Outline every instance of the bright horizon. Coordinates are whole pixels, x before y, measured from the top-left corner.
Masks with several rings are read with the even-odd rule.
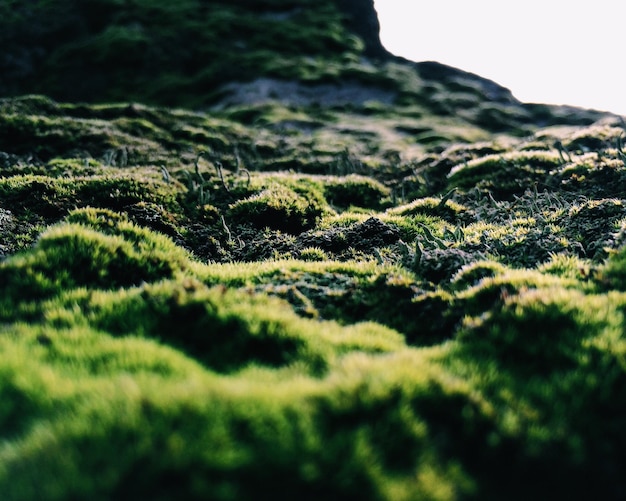
[[[489,79],[509,89],[519,101],[578,106],[626,115],[626,70],[624,62],[626,3],[621,6],[619,0],[596,0],[592,2],[576,2],[560,0],[532,0],[504,2],[493,0],[432,0],[425,2],[410,0],[374,0],[381,27],[381,42],[390,52],[414,61],[437,61]]]

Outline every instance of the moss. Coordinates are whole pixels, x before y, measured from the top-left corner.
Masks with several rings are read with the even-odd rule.
[[[415,199],[413,202],[388,209],[387,213],[394,215],[407,216],[411,216],[419,214],[438,217],[450,222],[463,221],[463,215],[467,212],[467,208],[460,204],[448,199],[439,199],[432,197]]]
[[[300,250],[300,259],[307,261],[326,261],[328,258],[327,254],[319,247],[308,247]]]
[[[407,276],[392,272],[382,273],[378,271],[366,277],[359,276],[347,270],[337,272],[327,271],[323,269],[317,272],[296,272],[274,275],[269,283],[263,283],[255,287],[256,290],[286,298],[301,314],[312,313],[315,317],[335,320],[343,324],[351,324],[363,321],[372,321],[390,327],[407,336],[418,336],[422,326],[412,318],[411,302],[419,287]]]
[[[163,381],[159,376],[141,377],[121,374],[120,366],[113,381],[126,391],[116,396],[108,394],[113,387],[99,378],[86,385],[60,373],[52,381],[41,378],[43,388],[25,387],[23,393],[39,404],[46,389],[59,405],[59,412],[3,449],[1,479],[11,475],[16,482],[9,487],[13,499],[32,495],[30,477],[34,467],[38,472],[38,490],[50,498],[102,493],[114,496],[136,493],[179,495],[190,491],[202,496],[210,494],[225,499],[234,493],[241,498],[279,495],[273,474],[282,479],[279,488],[304,495],[311,492],[348,497],[411,499],[415,491],[415,479],[409,481],[405,471],[419,475],[418,490],[428,496],[436,492],[472,492],[472,483],[461,468],[446,460],[444,451],[431,448],[415,455],[405,453],[407,446],[418,451],[437,431],[437,420],[442,416],[459,416],[460,406],[470,390],[460,382],[446,380],[422,358],[404,355],[394,357],[394,370],[388,371],[378,361],[360,357],[347,358],[337,369],[335,377],[316,383],[302,381],[296,385],[274,381],[270,392],[266,381],[242,386],[242,379],[227,381],[210,378],[183,364],[163,349],[149,349],[167,363],[186,370],[204,389]],[[81,412],[65,424],[61,424],[61,410]],[[45,366],[40,361],[33,369],[33,377],[41,377]],[[408,409],[431,409],[425,420]],[[357,376],[365,370],[377,375],[377,382]],[[90,415],[95,421],[89,431],[81,422]],[[101,460],[117,456],[118,460],[102,469]],[[485,415],[479,401],[471,405],[478,415]],[[95,336],[87,331],[73,332],[83,339]],[[61,387],[74,393],[73,399],[64,398]],[[410,367],[415,363],[425,366],[419,373]],[[310,417],[306,409],[317,409],[315,420]],[[137,445],[122,455],[129,442]],[[76,477],[85,479],[79,483],[69,481]],[[164,451],[158,455],[150,452],[156,449]]]
[[[501,307],[478,321],[467,320],[467,329],[462,333],[460,340],[468,340],[472,337],[471,343],[476,350],[493,350],[493,356],[498,358],[507,368],[521,370],[527,373],[543,374],[547,371],[560,371],[577,367],[585,355],[584,343],[586,339],[600,335],[605,328],[621,323],[620,317],[606,319],[604,298],[593,299],[576,291],[564,291],[560,289],[540,289],[532,291],[525,291],[518,295],[505,299]]]
[[[14,257],[0,265],[4,303],[3,310],[5,315],[10,315],[10,304],[19,305],[21,301],[31,301],[57,294],[63,290],[88,285],[98,288],[108,289],[136,285],[144,281],[149,282],[172,277],[184,271],[189,265],[189,255],[171,242],[168,238],[138,227],[128,221],[123,217],[110,212],[89,210],[75,213],[69,219],[84,224],[66,223],[49,229],[41,235],[34,250]],[[84,223],[97,227],[100,231],[89,228]]]
[[[455,288],[463,289],[475,285],[483,279],[493,277],[502,273],[507,269],[500,263],[492,261],[478,261],[462,267],[452,278],[451,282]]]
[[[558,167],[561,163],[558,153],[532,151],[530,152],[517,152],[500,155],[487,156],[455,167],[450,171],[449,178],[451,185],[463,188],[468,188],[472,186],[489,187],[497,199],[508,198],[514,193],[522,193],[528,185],[543,178],[547,172]]]
[[[85,305],[85,314],[90,324],[117,335],[140,335],[157,339],[181,350],[210,369],[221,372],[231,372],[240,370],[250,364],[278,367],[295,364],[308,368],[311,373],[320,374],[325,370],[332,352],[319,345],[307,331],[306,324],[300,321],[287,306],[276,301],[220,287],[210,290],[192,281],[180,283],[165,283],[136,290],[124,295],[97,296]],[[81,304],[85,300],[71,298]]]
[[[0,119],[0,130],[2,134],[0,148],[22,155],[29,154],[34,155],[45,161],[49,160],[57,156],[62,156],[70,154],[76,150],[77,141],[80,142],[80,149],[93,156],[104,158],[111,151],[115,152],[124,148],[131,151],[131,163],[146,158],[147,151],[151,149],[157,152],[164,151],[158,143],[148,138],[136,137],[126,133],[114,127],[110,127],[108,123],[96,120],[85,120],[64,116],[9,114],[1,114]]]
[[[342,12],[368,12],[371,1],[241,0],[203,5],[196,1],[54,0],[32,4],[13,2],[0,4],[1,71],[15,59],[29,75],[3,71],[10,93],[31,89],[113,102],[97,104],[60,103],[38,95],[0,99],[0,491],[9,499],[214,498],[442,499],[623,498],[625,385],[624,370],[624,159],[619,120],[594,112],[519,103],[497,85],[442,65],[371,59],[371,44]],[[195,110],[142,105],[134,101],[192,106]]]
[[[469,265],[480,257],[457,248],[445,248],[419,249],[413,264],[413,269],[419,276],[428,281],[441,284],[447,282],[463,268]]]
[[[617,139],[622,134],[622,129],[604,121],[585,127],[580,127],[576,128],[572,127],[567,128],[559,127],[546,128],[537,133],[536,137],[548,143],[557,141],[561,141],[563,146],[571,153],[604,150],[615,147]]]
[[[329,227],[307,232],[299,237],[298,243],[306,247],[311,246],[316,246],[327,252],[331,252],[334,257],[344,260],[362,259],[375,258],[380,250],[393,244],[400,240],[400,232],[395,225],[386,223],[381,219],[363,214],[358,214],[340,218],[339,221],[333,220]],[[347,227],[342,224],[348,223]]]
[[[176,196],[176,186],[166,184],[152,176],[136,176],[121,174],[107,175],[83,176],[76,178],[55,178],[44,176],[21,175],[0,179],[0,203],[11,207],[16,214],[35,214],[53,222],[66,215],[72,208],[89,206],[117,210],[129,209],[133,205],[144,202],[151,202],[174,211],[180,211]]]
[[[115,100],[141,97],[171,104],[189,104],[202,102],[195,97],[182,98],[186,91],[209,85],[215,86],[235,76],[230,61],[237,59],[239,63],[238,78],[250,78],[265,72],[277,73],[302,66],[308,56],[341,60],[341,53],[359,54],[363,49],[363,44],[346,30],[341,13],[333,3],[315,4],[301,1],[295,6],[273,7],[263,3],[221,3],[202,7],[192,0],[173,5],[136,3],[125,5],[112,1],[98,1],[83,5],[65,1],[39,3],[28,17],[4,17],[2,25],[4,31],[28,34],[22,42],[27,53],[33,54],[29,78],[17,78],[21,87],[75,100]],[[291,64],[272,69],[278,52]],[[45,47],[45,57],[37,56],[36,47]],[[42,18],[48,19],[44,28],[38,20]],[[97,78],[94,72],[96,68],[101,69]],[[73,12],[69,17],[60,13]],[[260,11],[268,15],[255,16]]]
[[[367,177],[351,175],[344,178],[337,178],[329,179],[324,185],[325,196],[331,205],[342,208],[347,208],[351,206],[374,209],[379,209],[383,206],[384,200],[390,196],[390,190],[380,183]]]
[[[310,203],[305,197],[282,185],[275,184],[257,194],[234,203],[230,207],[230,217],[240,218],[241,221],[261,229],[266,227],[292,233],[298,233],[315,226],[322,214],[323,208]]]
[[[576,239],[582,243],[586,253],[592,258],[597,253],[602,253],[604,247],[609,247],[611,243],[611,233],[617,229],[617,223],[624,218],[626,210],[621,199],[600,199],[585,202],[580,205],[573,206],[569,211],[569,225],[572,229]],[[603,235],[604,239],[594,241],[599,235]]]
[[[606,289],[615,289],[621,291],[626,290],[626,256],[624,248],[612,253],[604,265],[599,268],[596,279],[601,286]]]
[[[555,254],[549,260],[538,267],[538,270],[544,273],[552,274],[560,277],[576,279],[582,282],[591,279],[591,276],[595,271],[589,261],[572,256],[560,254]]]

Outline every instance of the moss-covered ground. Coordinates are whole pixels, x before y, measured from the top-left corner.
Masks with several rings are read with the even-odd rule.
[[[51,1],[0,3],[0,40],[7,48],[0,69],[31,68],[23,75],[12,75],[2,93],[22,95],[0,99],[0,499],[11,501],[90,499],[232,500],[287,499],[430,500],[624,499],[626,495],[626,176],[625,126],[622,118],[598,112],[519,103],[477,77],[432,66],[366,59],[364,42],[348,29],[338,2],[289,1],[183,2]]]
[[[0,229],[3,259],[0,263],[0,430],[0,482],[5,499],[248,499],[293,497],[351,499],[526,499],[538,492],[548,497],[624,496],[626,349],[625,166],[620,122],[609,118],[588,126],[544,127],[525,137],[476,133],[473,124],[433,144],[418,142],[410,133],[388,134],[406,125],[406,117],[374,116],[375,132],[339,129],[337,123],[365,123],[365,111],[328,110],[309,128],[310,110],[255,106],[207,114],[142,106],[68,105],[35,96],[1,101]],[[298,122],[292,131],[279,127],[281,113]],[[434,117],[431,126],[443,134],[451,131]]]

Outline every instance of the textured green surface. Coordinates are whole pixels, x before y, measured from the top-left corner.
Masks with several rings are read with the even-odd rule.
[[[623,123],[619,117],[582,110],[516,103],[484,80],[443,67],[362,58],[368,49],[344,14],[346,2],[90,2],[6,2],[0,5],[0,40],[23,55],[50,40],[30,87],[13,74],[11,93],[44,92],[59,100],[32,94],[0,99],[0,491],[4,500],[135,499],[337,499],[382,500],[621,499],[625,496],[626,328],[626,155],[622,148]],[[240,74],[276,86],[280,94],[233,102],[242,84],[225,71],[236,53]]]

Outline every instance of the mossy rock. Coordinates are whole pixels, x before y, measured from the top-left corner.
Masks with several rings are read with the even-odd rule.
[[[37,91],[76,101],[97,100],[125,100],[158,101],[163,104],[204,104],[207,100],[199,97],[199,89],[213,87],[232,79],[250,79],[263,74],[286,75],[306,65],[308,56],[341,61],[342,53],[359,54],[363,49],[363,43],[348,31],[341,11],[334,2],[315,3],[300,1],[278,6],[262,2],[224,2],[204,7],[192,0],[170,5],[163,3],[122,5],[115,1],[97,1],[81,4],[60,0],[38,5],[29,11],[21,10],[19,15],[2,16],[2,30],[9,42],[18,40],[31,67],[24,73],[7,61],[3,70],[12,77],[4,91],[15,91],[15,86],[26,92]],[[317,69],[313,77],[326,74],[322,69]],[[238,64],[236,73],[231,63],[236,60]],[[72,11],[70,18],[59,13]],[[46,18],[45,29],[40,23]],[[248,33],[244,41],[240,35]],[[20,55],[11,51],[13,57]]]

